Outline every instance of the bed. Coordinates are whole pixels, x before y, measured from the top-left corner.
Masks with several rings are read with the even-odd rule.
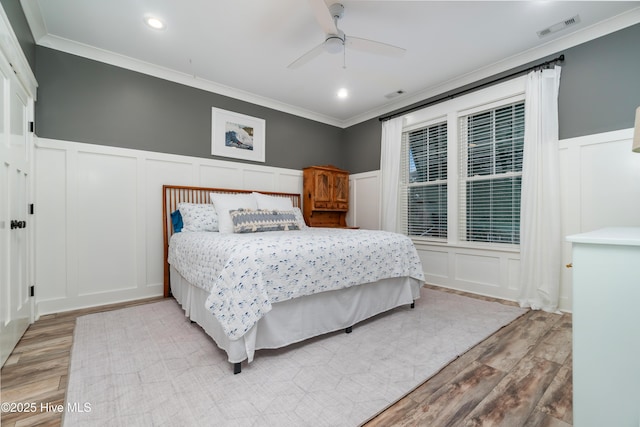
[[[420,259],[410,239],[400,234],[369,230],[315,228],[307,227],[302,219],[300,194],[164,185],[163,190],[164,257],[165,263],[164,296],[173,296],[182,307],[190,320],[201,326],[204,330],[226,354],[235,374],[241,373],[241,362],[253,362],[256,350],[279,348],[316,336],[340,330],[351,332],[353,326],[359,322],[402,305],[414,305],[424,280]]]

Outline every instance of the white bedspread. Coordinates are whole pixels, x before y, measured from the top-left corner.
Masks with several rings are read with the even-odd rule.
[[[174,234],[171,238],[169,250],[169,263],[191,283],[208,291],[207,307],[218,320],[229,339],[239,339],[265,314],[270,311],[273,303],[311,294],[368,283],[387,278],[407,276],[424,281],[421,263],[412,241],[407,236],[383,231],[316,228],[309,228],[301,231],[279,231],[245,234],[229,234],[210,232],[186,232]]]

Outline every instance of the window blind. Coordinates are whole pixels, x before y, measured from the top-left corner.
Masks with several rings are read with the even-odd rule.
[[[520,237],[520,200],[522,176],[522,161],[524,138],[524,101],[459,118],[460,128],[460,150],[459,227],[461,240],[480,242],[518,244]]]
[[[447,124],[444,122],[418,129],[404,132],[402,137],[401,192],[401,226],[407,235],[441,239],[447,239]]]

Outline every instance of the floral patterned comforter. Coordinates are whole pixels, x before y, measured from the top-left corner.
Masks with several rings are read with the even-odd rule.
[[[229,234],[213,232],[184,232],[174,234],[171,238],[169,250],[169,263],[191,283],[210,292],[206,306],[218,320],[227,336],[232,340],[241,338],[263,315],[270,311],[273,303],[311,294],[363,284],[387,278],[407,276],[424,281],[424,275],[419,257],[411,240],[405,235],[382,231],[317,228],[308,228],[300,231],[276,231],[246,234]]]

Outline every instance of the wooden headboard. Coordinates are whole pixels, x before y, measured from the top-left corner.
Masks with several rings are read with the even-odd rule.
[[[179,203],[183,202],[192,203],[211,203],[209,193],[226,193],[230,194],[247,193],[251,193],[255,190],[241,190],[214,188],[184,186],[168,185],[163,185],[163,208],[162,212],[163,224],[164,258],[164,296],[169,297],[170,291],[168,252],[169,240],[173,232],[173,226],[170,214],[176,210]],[[258,191],[263,194],[291,199],[294,207],[301,207],[301,194]]]

